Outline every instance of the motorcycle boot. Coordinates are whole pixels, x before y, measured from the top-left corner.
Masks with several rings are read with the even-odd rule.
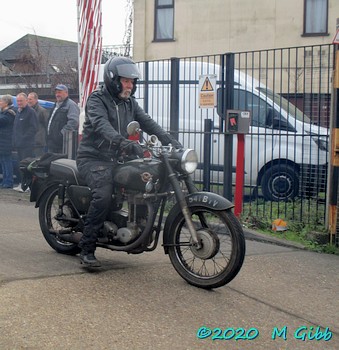
[[[85,267],[101,267],[101,264],[99,260],[97,260],[93,252],[91,253],[89,253],[85,251],[81,251],[80,256],[80,260],[81,264],[85,265]]]

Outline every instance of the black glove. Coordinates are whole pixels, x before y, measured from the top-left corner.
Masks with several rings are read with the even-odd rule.
[[[166,135],[162,135],[161,138],[159,137],[160,140],[163,145],[167,145],[170,144],[175,148],[181,148],[183,147],[180,142],[176,140],[173,136],[169,134],[164,134]]]
[[[173,138],[170,143],[171,143],[174,148],[178,148],[178,149],[183,147],[180,142]]]
[[[143,158],[143,153],[144,155],[143,149],[139,143],[126,139],[120,143],[120,152],[128,156],[136,156],[139,158]]]

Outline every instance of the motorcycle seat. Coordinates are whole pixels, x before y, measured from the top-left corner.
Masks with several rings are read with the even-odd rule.
[[[80,185],[82,186],[87,185],[85,181],[80,175],[77,168],[76,161],[72,159],[61,158],[51,162],[50,169],[50,175],[54,177],[62,179],[68,182],[68,184]]]

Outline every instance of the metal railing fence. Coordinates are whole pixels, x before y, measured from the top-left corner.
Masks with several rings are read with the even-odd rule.
[[[249,132],[245,137],[244,214],[264,218],[274,219],[281,216],[298,223],[324,225],[326,216],[327,172],[329,157],[329,130],[331,111],[332,76],[334,55],[333,45],[316,45],[318,46],[300,47],[257,51],[143,62],[138,63],[142,76],[139,82],[136,97],[140,105],[161,125],[179,139],[185,147],[194,148],[198,153],[200,160],[200,166],[194,177],[195,182],[204,189],[213,191],[230,198],[234,192],[235,168],[237,153],[237,136],[226,135],[223,118],[228,109],[248,110],[251,114],[251,126]],[[216,75],[216,89],[217,103],[215,108],[205,108],[199,105],[199,81],[200,77]]]

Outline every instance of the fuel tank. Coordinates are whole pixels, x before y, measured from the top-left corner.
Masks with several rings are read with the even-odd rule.
[[[115,185],[129,189],[145,192],[146,190],[146,185],[150,182],[154,184],[158,181],[159,184],[164,181],[164,174],[163,165],[161,161],[154,159],[150,159],[138,159],[132,160],[118,166],[117,166],[114,177],[114,181]],[[151,192],[155,190],[153,185],[152,191],[148,190],[147,192]]]

